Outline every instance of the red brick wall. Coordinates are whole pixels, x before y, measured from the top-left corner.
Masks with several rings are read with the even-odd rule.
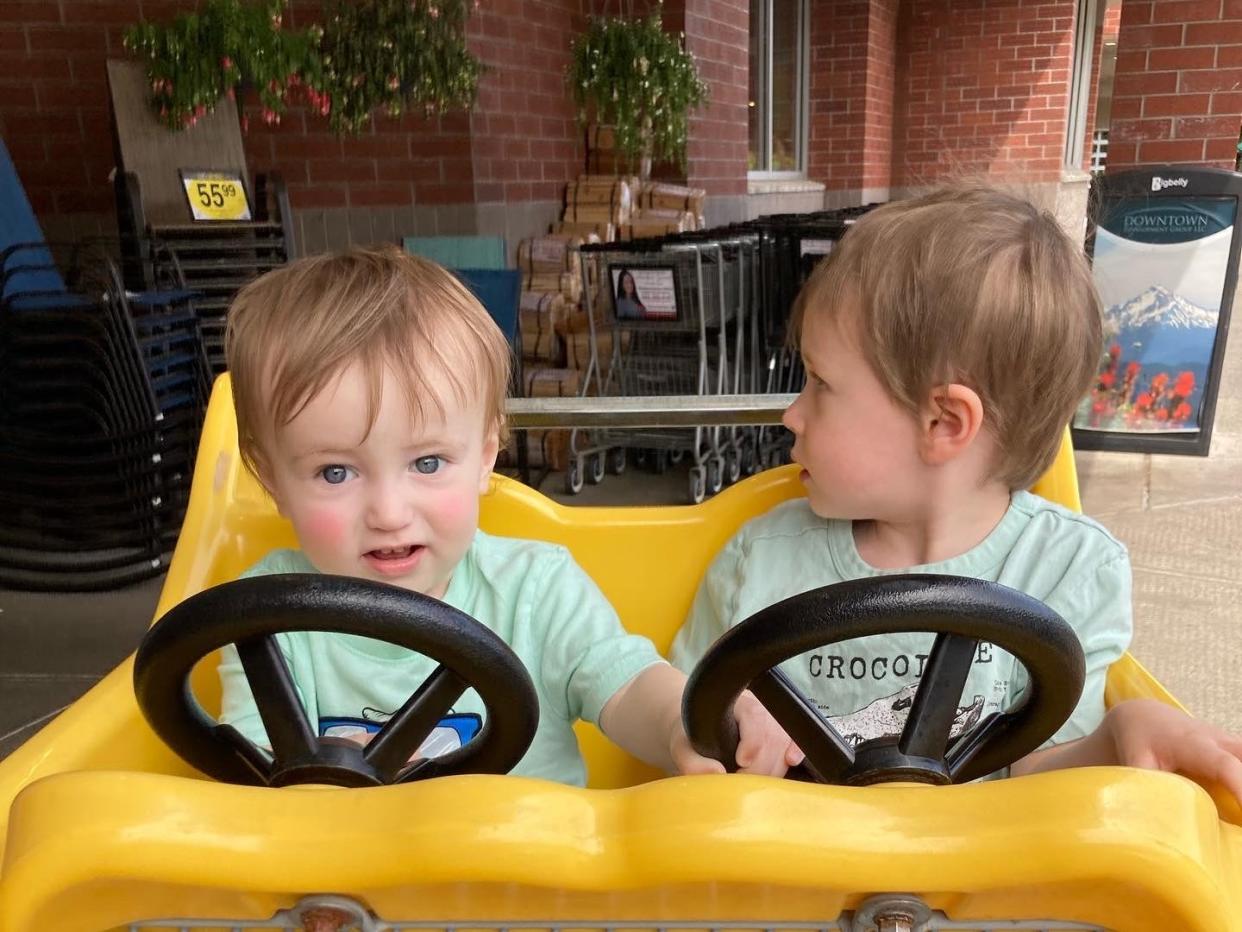
[[[1242,117],[1242,0],[1126,0],[1122,7],[1110,134],[1108,170],[1168,162],[1198,163],[1233,168]]]
[[[582,157],[563,78],[570,41],[583,23],[577,0],[490,0],[470,19],[469,45],[490,69],[482,79],[477,112],[434,119],[377,117],[373,129],[358,138],[339,139],[328,130],[326,119],[294,105],[278,127],[251,120],[244,142],[251,171],[279,171],[286,180],[295,209],[554,199],[565,181],[579,173]],[[142,16],[163,20],[196,7],[194,0],[33,0],[14,2],[0,2],[0,54],[7,65],[0,79],[0,129],[38,214],[111,213],[113,196],[106,178],[113,165],[105,65],[107,57],[122,57],[121,31]],[[289,25],[306,25],[320,12],[320,0],[294,0]]]
[[[808,155],[810,179],[823,182],[829,191],[889,186],[891,179],[896,16],[897,0],[812,0],[810,11],[810,117]]]
[[[909,0],[902,4],[899,28],[897,105],[894,117],[894,183],[904,186],[922,185],[947,177],[970,175],[1012,176],[1035,182],[1060,179],[1072,51],[1074,0]]]
[[[871,0],[868,16],[867,53],[867,69],[865,90],[866,110],[864,121],[866,159],[864,163],[863,186],[870,188],[887,188],[892,184],[894,102],[897,62],[896,52],[899,0]]]
[[[31,0],[0,4],[0,57],[6,65],[0,73],[0,130],[37,213],[110,211],[113,195],[106,179],[112,163],[104,62],[109,53],[120,54],[120,24],[137,4],[105,3],[65,3],[52,0]],[[68,21],[63,7],[72,7]]]
[[[744,195],[747,191],[749,35],[749,0],[684,0],[684,29],[687,49],[696,57],[702,78],[709,84],[709,104],[691,116],[687,146],[688,184],[705,188],[709,195]],[[665,10],[665,23],[671,27],[676,25],[676,10]]]
[[[572,40],[584,30],[586,21],[576,0],[486,0],[473,17],[470,30],[470,47],[490,69],[481,82],[478,104],[472,118],[474,192],[461,192],[458,201],[507,202],[560,199],[566,182],[580,174],[585,158],[575,121],[574,107],[564,79]]]
[[[861,189],[863,185],[868,99],[867,75],[868,69],[869,0],[811,0],[809,12],[809,81],[808,174],[812,180],[823,182],[828,190]]]

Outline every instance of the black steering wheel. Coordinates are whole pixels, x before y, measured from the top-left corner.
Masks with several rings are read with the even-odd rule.
[[[310,574],[281,574],[244,579],[213,587],[176,605],[148,631],[135,657],[134,682],[138,705],[151,727],[179,756],[204,773],[226,782],[272,786],[315,783],[352,787],[383,785],[464,773],[506,773],[522,758],[534,737],[539,715],[536,691],[522,662],[496,634],[465,614],[433,598],[392,586],[348,577]],[[274,634],[290,631],[336,632],[373,638],[426,655],[440,664],[364,748],[348,738],[320,737],[304,711]],[[228,643],[235,643],[271,745],[271,758],[232,727],[218,724],[201,708],[190,690],[190,673],[200,660]],[[488,710],[481,731],[462,747],[441,756],[409,763],[410,757],[463,692],[472,686]]]
[[[1039,600],[1000,584],[953,576],[908,574],[847,581],[799,594],[761,610],[725,633],[707,652],[689,677],[683,704],[684,724],[695,749],[734,770],[738,736],[732,708],[743,689],[749,688],[806,754],[805,763],[790,776],[822,782],[855,785],[902,781],[942,784],[967,782],[1007,766],[1039,747],[1070,716],[1082,692],[1086,664],[1079,640],[1068,624]],[[811,649],[861,637],[910,632],[936,633],[902,733],[851,745],[776,666]],[[950,744],[951,730],[969,670],[981,640],[1008,652],[1025,666],[1030,683],[1016,707],[988,716]]]

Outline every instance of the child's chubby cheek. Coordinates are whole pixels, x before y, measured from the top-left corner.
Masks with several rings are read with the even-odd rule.
[[[320,546],[338,546],[346,539],[347,522],[344,516],[334,509],[318,507],[308,507],[302,515],[297,528],[300,537],[304,538],[304,542],[312,542]]]
[[[437,525],[455,525],[464,522],[473,521],[477,523],[478,509],[478,502],[477,497],[457,494],[445,494],[434,498],[427,506],[428,517]]]

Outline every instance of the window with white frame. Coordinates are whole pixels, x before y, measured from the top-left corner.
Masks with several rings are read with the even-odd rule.
[[[752,174],[780,176],[803,174],[806,162],[806,89],[807,85],[806,0],[750,0],[749,102],[749,169]]]

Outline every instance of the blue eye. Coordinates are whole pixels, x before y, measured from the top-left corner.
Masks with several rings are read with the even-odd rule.
[[[349,468],[339,465],[329,465],[320,470],[320,475],[328,484],[337,485],[345,482],[349,474]]]
[[[442,463],[441,457],[434,455],[420,457],[415,460],[413,464],[416,471],[422,474],[429,475],[433,474],[438,471]]]

